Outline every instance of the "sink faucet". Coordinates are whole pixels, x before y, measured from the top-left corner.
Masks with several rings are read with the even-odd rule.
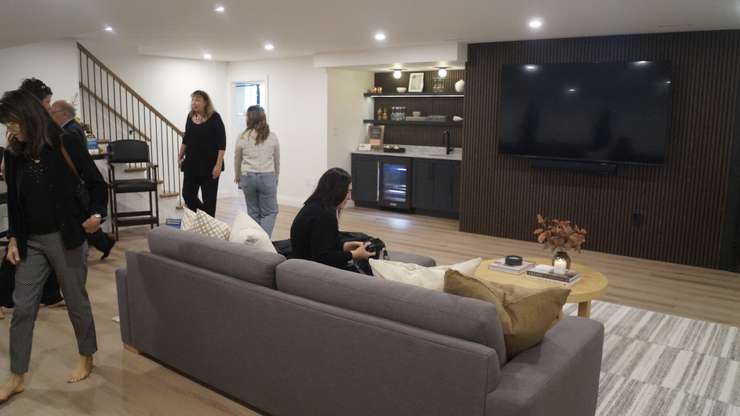
[[[446,151],[446,155],[448,155],[452,153],[453,149],[451,145],[450,133],[449,130],[445,130],[442,134],[444,140]]]

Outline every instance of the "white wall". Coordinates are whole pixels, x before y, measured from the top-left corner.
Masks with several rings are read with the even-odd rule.
[[[190,94],[197,89],[206,91],[210,96],[218,113],[225,113],[228,107],[226,85],[227,63],[211,61],[182,59],[140,55],[133,49],[109,43],[97,43],[89,41],[80,41],[83,45],[138,93],[180,129],[184,129],[185,123],[190,107]]]
[[[249,81],[264,81],[267,86],[267,106],[268,122],[271,128],[277,134],[281,147],[281,170],[278,191],[278,199],[281,204],[300,206],[313,190],[318,179],[327,167],[327,70],[313,67],[313,58],[300,58],[230,63],[228,67],[228,84]],[[239,133],[232,130],[228,136],[226,172],[226,176],[231,182],[234,176],[233,165],[233,150],[235,141]],[[239,109],[229,109],[231,113]],[[222,181],[223,188],[226,181]]]
[[[372,100],[364,97],[362,93],[373,86],[375,75],[371,72],[330,69],[328,73],[328,128],[327,161],[328,167],[340,167],[350,172],[351,166],[351,152],[357,149],[357,145],[366,142],[366,125],[362,124],[363,119],[372,118],[373,105]]]
[[[54,99],[61,99],[72,100],[78,92],[78,80],[79,64],[77,58],[75,41],[51,41],[0,50],[0,93],[18,88],[23,79],[33,77],[40,79],[50,87],[54,94]],[[5,132],[4,126],[0,125],[0,141],[4,142]]]

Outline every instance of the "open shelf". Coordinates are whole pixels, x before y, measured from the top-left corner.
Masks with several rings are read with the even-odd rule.
[[[431,121],[403,121],[381,120],[366,119],[362,121],[366,124],[382,125],[397,126],[424,126],[447,127],[463,127],[463,121],[458,122],[452,121],[439,122]]]
[[[403,97],[412,98],[428,98],[435,97],[460,98],[464,97],[464,94],[453,92],[445,92],[437,93],[431,92],[413,93],[409,92],[405,93],[389,92],[387,93],[382,93],[378,94],[370,93],[366,93],[362,94],[366,97],[381,98],[405,98]]]

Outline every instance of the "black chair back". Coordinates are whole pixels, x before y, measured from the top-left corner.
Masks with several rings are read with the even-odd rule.
[[[139,140],[117,140],[108,144],[107,150],[109,163],[147,163],[150,161],[149,156],[149,147],[146,142]]]

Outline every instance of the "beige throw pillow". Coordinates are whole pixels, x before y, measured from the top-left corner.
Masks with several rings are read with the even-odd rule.
[[[224,240],[228,240],[230,233],[230,228],[227,224],[212,217],[203,211],[198,210],[195,220],[192,226],[189,230],[195,232],[214,238]]]
[[[369,260],[374,276],[380,278],[418,286],[439,291],[443,291],[444,287],[444,280],[445,272],[451,269],[456,270],[462,273],[472,275],[479,266],[482,260],[481,258],[476,258],[460,263],[446,266],[424,267],[419,265],[385,260],[379,260],[371,259]]]
[[[197,214],[188,208],[184,208],[184,212],[183,215],[180,229],[184,231],[189,231],[193,229],[195,225],[196,217],[197,219]]]
[[[232,227],[229,241],[247,245],[266,252],[277,253],[277,252],[271,241],[269,236],[258,223],[251,218],[248,214],[240,211]]]
[[[570,289],[560,288],[532,289],[489,282],[466,276],[454,270],[450,270],[446,274],[444,280],[444,291],[451,294],[483,300],[495,304],[503,329],[508,358],[512,358],[519,353],[540,343],[546,332],[557,322],[563,306],[570,293]]]

